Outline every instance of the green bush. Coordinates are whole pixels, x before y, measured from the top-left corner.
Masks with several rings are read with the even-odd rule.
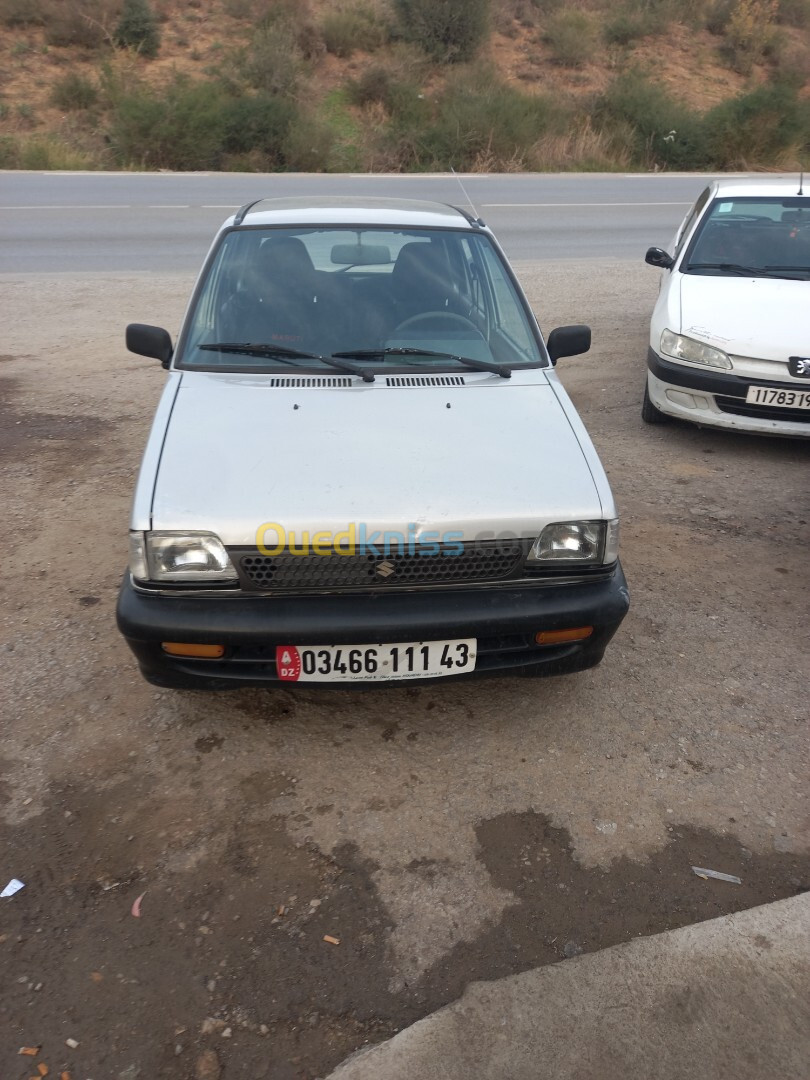
[[[351,104],[365,106],[375,103],[381,104],[398,128],[413,128],[429,121],[428,104],[418,85],[402,77],[400,73],[382,65],[375,65],[367,69],[355,80],[350,81],[347,85],[348,98]]]
[[[613,134],[617,152],[621,149],[629,150],[634,162],[646,168],[661,167],[684,169],[698,169],[708,167],[711,161],[700,116],[685,106],[671,99],[664,89],[635,69],[618,76],[595,106],[596,121]]]
[[[804,30],[810,26],[810,0],[780,0],[776,15],[776,21],[782,24]]]
[[[112,151],[118,162],[125,167],[162,168],[181,170],[216,169],[220,163],[227,129],[227,111],[231,100],[221,85],[213,82],[193,82],[184,77],[178,76],[161,92],[145,87],[132,88],[116,95],[108,135]]]
[[[734,0],[712,0],[707,5],[704,17],[706,29],[716,36],[724,36],[734,8]]]
[[[45,20],[43,0],[0,0],[0,23],[9,27],[32,25],[41,25]]]
[[[292,171],[313,172],[328,172],[335,138],[332,128],[317,116],[302,116],[291,127],[284,143],[283,150],[286,167]]]
[[[382,64],[366,67],[358,78],[350,80],[347,84],[347,93],[352,104],[363,107],[374,103],[380,103],[390,112],[394,86],[396,81],[392,72]]]
[[[45,42],[50,46],[59,47],[80,47],[90,50],[96,50],[102,46],[107,39],[104,27],[105,19],[109,12],[109,0],[84,0],[81,4],[64,1],[55,3],[51,1],[50,5],[43,5]]]
[[[100,162],[92,156],[69,146],[54,137],[46,136],[9,136],[0,136],[0,168],[41,171],[52,170],[92,170],[100,167]]]
[[[547,23],[543,36],[551,51],[553,61],[563,66],[572,67],[580,66],[590,58],[595,48],[594,32],[592,22],[585,13],[577,10],[565,9],[555,14]]]
[[[285,163],[284,144],[296,115],[297,109],[291,101],[265,94],[234,98],[223,106],[224,114],[223,149],[229,155],[252,155],[256,161],[260,161],[264,169],[271,170],[283,168]]]
[[[463,70],[449,81],[437,104],[436,115],[431,123],[416,127],[414,145],[415,167],[427,169],[510,169],[526,167],[533,145],[549,127],[556,115],[551,104],[541,96],[524,94],[501,81],[493,70]]]
[[[775,0],[734,0],[726,26],[721,52],[732,68],[743,74],[750,74],[754,63],[774,57],[778,52],[780,44],[778,32],[774,28]]]
[[[424,51],[439,61],[460,62],[471,59],[477,52],[487,37],[490,23],[490,0],[394,0],[394,9],[402,38],[419,45]]]
[[[326,14],[320,23],[320,31],[326,50],[339,57],[350,57],[355,50],[371,52],[382,46],[388,37],[387,27],[373,7],[366,3],[359,2],[340,7]]]
[[[133,49],[145,57],[154,58],[159,51],[160,37],[157,20],[147,0],[124,0],[120,18],[114,33],[114,41],[117,47]]]
[[[235,66],[250,87],[271,94],[295,95],[301,71],[302,55],[298,45],[299,28],[287,19],[266,18],[257,25],[247,49],[241,51],[234,57]]]
[[[114,76],[108,75],[105,85],[111,118],[107,136],[117,163],[125,167],[165,168],[180,170],[216,169],[231,166],[239,158],[239,167],[269,171],[287,167],[287,143],[297,125],[298,107],[289,99],[264,93],[236,94],[220,81],[197,81],[178,75],[160,91],[139,83],[125,87],[116,83]]]
[[[749,168],[754,165],[766,165],[774,163],[780,154],[796,145],[806,147],[810,142],[810,106],[799,98],[795,88],[784,83],[763,85],[751,92],[722,103],[714,108],[705,116],[704,123],[708,143],[711,148],[713,166],[723,169]]]
[[[75,72],[70,72],[57,80],[53,87],[50,99],[52,104],[58,108],[66,111],[77,110],[85,110],[94,106],[98,100],[98,89],[94,83]]]
[[[622,11],[604,25],[603,35],[605,40],[608,44],[614,44],[625,46],[637,39],[645,36],[647,32],[644,21],[637,14],[626,11]]]

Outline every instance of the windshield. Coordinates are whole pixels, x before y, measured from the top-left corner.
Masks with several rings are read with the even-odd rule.
[[[177,367],[252,372],[301,370],[391,371],[480,369],[506,374],[514,367],[547,363],[529,315],[498,251],[486,235],[472,231],[357,228],[268,229],[251,227],[225,233],[200,287],[178,348]]]
[[[717,198],[711,205],[693,239],[681,269],[684,273],[774,277],[803,280],[810,280],[810,198],[798,197],[747,197]]]

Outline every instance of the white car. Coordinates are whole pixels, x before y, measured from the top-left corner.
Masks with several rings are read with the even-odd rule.
[[[647,379],[642,410],[643,420],[656,424],[673,417],[703,425],[759,434],[810,437],[810,194],[803,194],[802,181],[732,180],[714,182],[704,190],[685,218],[674,239],[670,253],[659,248],[649,248],[645,262],[664,270],[658,301],[652,314]]]
[[[554,371],[556,359],[588,350],[591,330],[581,325],[558,328],[544,342],[534,316],[492,234],[480,220],[449,206],[390,200],[263,200],[244,207],[221,226],[199,278],[175,348],[162,328],[135,323],[126,329],[129,349],[160,360],[169,373],[142,462],[131,518],[130,565],[119,596],[118,623],[148,681],[161,686],[222,689],[250,685],[337,684],[517,673],[544,674],[577,671],[597,664],[628,609],[628,590],[617,555],[618,519],[613,497],[592,443]]]

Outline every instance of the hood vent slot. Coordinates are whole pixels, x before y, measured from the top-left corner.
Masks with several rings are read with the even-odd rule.
[[[465,385],[465,380],[463,376],[455,376],[446,375],[442,376],[386,376],[386,385],[390,387],[406,387],[441,386],[445,387]]]
[[[274,377],[269,380],[270,386],[280,388],[331,388],[352,387],[352,381],[351,377],[305,377]]]

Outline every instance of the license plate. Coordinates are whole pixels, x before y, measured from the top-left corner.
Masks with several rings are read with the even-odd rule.
[[[458,639],[445,641],[411,642],[341,646],[279,646],[275,649],[278,678],[283,681],[304,682],[326,681],[330,682],[347,681],[369,682],[429,678],[466,673],[475,670],[477,639]]]
[[[746,398],[747,403],[797,409],[810,409],[810,390],[789,390],[752,386],[748,390]]]

